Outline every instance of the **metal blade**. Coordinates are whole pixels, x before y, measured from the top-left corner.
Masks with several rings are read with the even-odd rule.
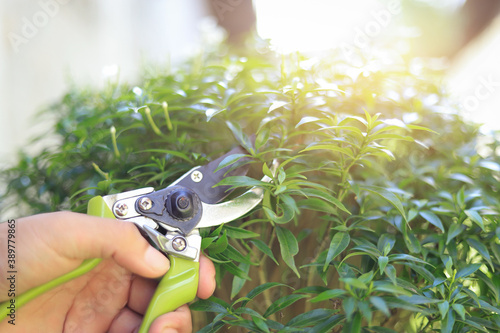
[[[225,157],[235,154],[245,154],[247,153],[241,146],[233,149],[229,152],[213,161],[203,166],[196,167],[192,169],[169,186],[175,185],[187,187],[195,191],[202,201],[209,204],[214,204],[224,199],[227,195],[231,193],[230,186],[221,186],[213,187],[226,177],[231,176],[240,176],[244,175],[248,172],[249,166],[248,164],[239,167],[227,173],[231,168],[233,166],[228,166],[219,170],[214,172]],[[237,162],[244,162],[250,158],[244,157]]]
[[[203,209],[203,214],[201,219],[197,225],[197,228],[209,227],[218,225],[232,221],[242,216],[250,211],[260,203],[263,197],[263,188],[254,188],[246,192],[240,196],[230,201],[218,204],[206,204],[202,203]]]
[[[232,200],[217,204],[208,204],[202,203],[203,210],[203,214],[201,219],[197,225],[197,228],[208,227],[214,226],[229,222],[239,218],[247,213],[257,206],[262,201],[264,194],[264,189],[259,187],[254,187]],[[262,179],[263,182],[269,182],[272,180],[265,175]]]

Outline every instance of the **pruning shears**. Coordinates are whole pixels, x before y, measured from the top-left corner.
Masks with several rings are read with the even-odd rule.
[[[264,194],[263,187],[253,187],[235,198],[223,201],[231,192],[231,186],[215,186],[226,177],[247,174],[248,164],[233,168],[229,166],[217,170],[220,164],[228,155],[245,153],[243,148],[239,147],[205,165],[193,168],[165,188],[156,191],[150,187],[104,196],[96,196],[89,201],[87,213],[90,215],[117,219],[136,224],[143,235],[170,259],[170,269],[159,283],[144,317],[139,333],[147,332],[153,321],[160,315],[174,310],[195,298],[198,286],[201,243],[200,228],[215,226],[232,221],[248,213],[262,201]],[[88,259],[79,268],[44,285],[32,289],[16,298],[18,307],[46,291],[67,281],[77,277],[89,271],[99,263],[102,259]],[[264,176],[262,182],[270,182],[271,178]],[[1,315],[0,320],[4,319],[6,315]]]

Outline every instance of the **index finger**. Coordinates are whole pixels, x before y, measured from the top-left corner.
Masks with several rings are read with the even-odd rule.
[[[199,286],[198,287],[197,295],[199,298],[206,299],[210,297],[214,293],[216,285],[215,278],[215,268],[211,260],[202,254],[200,258]]]

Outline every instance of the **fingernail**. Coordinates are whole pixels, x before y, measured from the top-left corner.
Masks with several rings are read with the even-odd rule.
[[[152,247],[150,245],[146,252],[145,257],[145,262],[151,267],[155,270],[160,271],[164,271],[168,269],[169,267],[169,262],[167,258],[165,256],[155,249]]]

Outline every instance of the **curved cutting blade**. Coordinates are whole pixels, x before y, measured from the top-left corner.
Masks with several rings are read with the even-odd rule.
[[[223,200],[226,196],[232,192],[229,186],[216,186],[223,178],[230,176],[240,176],[244,175],[248,172],[249,166],[248,164],[238,167],[233,170],[229,171],[233,166],[228,166],[217,171],[215,171],[223,160],[228,156],[238,154],[245,155],[248,153],[240,146],[233,149],[229,152],[209,163],[205,165],[195,167],[189,171],[172,184],[170,186],[176,185],[189,188],[196,192],[202,201],[209,204],[214,204]],[[251,159],[248,157],[243,157],[237,162],[239,163]]]

